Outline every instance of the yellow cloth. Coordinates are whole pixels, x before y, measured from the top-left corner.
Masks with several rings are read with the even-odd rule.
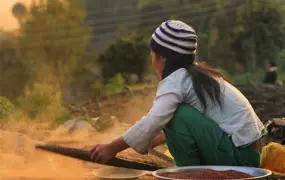
[[[271,143],[262,148],[262,161],[261,168],[271,170],[274,175],[281,176],[285,176],[285,147],[280,144],[276,143]],[[170,157],[170,158],[174,158],[173,157],[169,151],[168,149],[164,154]]]
[[[280,144],[276,143],[271,143],[266,146],[263,147],[262,152],[262,161],[261,168],[267,169],[272,171],[274,173],[272,174],[278,175],[285,176],[285,147]]]

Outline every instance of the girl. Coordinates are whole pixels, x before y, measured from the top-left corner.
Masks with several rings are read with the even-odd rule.
[[[91,151],[91,156],[94,161],[102,163],[106,163],[114,157],[120,152],[130,147],[142,154],[147,154],[149,149],[166,142],[170,152],[174,158],[177,166],[204,165],[230,165],[258,167],[260,164],[260,139],[266,132],[262,123],[255,113],[252,107],[248,101],[237,89],[227,82],[219,72],[201,65],[195,63],[195,57],[197,46],[197,37],[193,28],[186,24],[180,21],[171,20],[163,23],[156,30],[153,35],[150,43],[152,64],[161,80],[159,84],[153,106],[148,114],[126,132],[123,136],[108,144],[100,144],[95,146]]]

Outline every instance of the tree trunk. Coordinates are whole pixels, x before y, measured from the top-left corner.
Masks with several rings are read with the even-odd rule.
[[[253,31],[252,38],[252,53],[251,51],[252,55],[252,72],[254,72],[256,68],[256,41],[255,34]]]

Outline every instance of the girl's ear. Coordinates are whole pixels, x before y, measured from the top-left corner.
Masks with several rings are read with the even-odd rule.
[[[160,62],[165,63],[166,59],[166,58],[162,56],[158,56],[157,58]]]

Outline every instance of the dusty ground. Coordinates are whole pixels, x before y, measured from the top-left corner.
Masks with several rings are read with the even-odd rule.
[[[124,100],[119,98],[111,101],[106,101],[103,105],[102,110],[109,115],[117,116],[119,120],[113,127],[103,132],[84,132],[73,134],[59,134],[47,129],[42,129],[41,126],[30,123],[25,123],[21,122],[17,123],[13,123],[0,131],[0,179],[10,180],[19,179],[83,179],[95,169],[102,167],[101,165],[84,162],[41,151],[35,150],[34,145],[38,143],[50,143],[79,148],[89,149],[94,145],[98,143],[106,143],[120,136],[134,123],[149,110],[153,101],[154,93],[150,93],[138,95],[130,99]],[[118,155],[120,157],[141,162],[154,163],[154,162],[159,165],[167,165],[164,161],[158,159],[152,156],[141,156],[131,150],[128,150]],[[140,179],[154,179],[150,176],[146,176]]]
[[[146,91],[146,92],[138,94],[131,98],[116,97],[103,102],[102,103],[102,112],[105,117],[112,116],[116,116],[118,119],[113,127],[101,132],[84,132],[72,134],[59,134],[52,131],[44,124],[36,124],[33,122],[12,122],[8,125],[0,129],[0,179],[10,180],[19,179],[54,179],[85,179],[94,170],[103,167],[103,166],[93,163],[88,163],[60,156],[45,152],[35,150],[34,145],[38,143],[49,143],[85,149],[88,150],[97,143],[107,143],[120,136],[133,124],[140,119],[140,117],[146,114],[152,105],[153,99],[155,95],[155,91]],[[170,165],[165,162],[152,156],[142,156],[131,150],[128,150],[118,155],[118,156],[126,159],[140,162],[153,163],[162,166]],[[155,179],[151,176],[145,176],[140,179]],[[89,108],[94,109],[92,103]],[[90,113],[94,117],[96,117],[96,111],[94,111],[94,116]],[[165,147],[161,147],[160,150],[165,150]]]

